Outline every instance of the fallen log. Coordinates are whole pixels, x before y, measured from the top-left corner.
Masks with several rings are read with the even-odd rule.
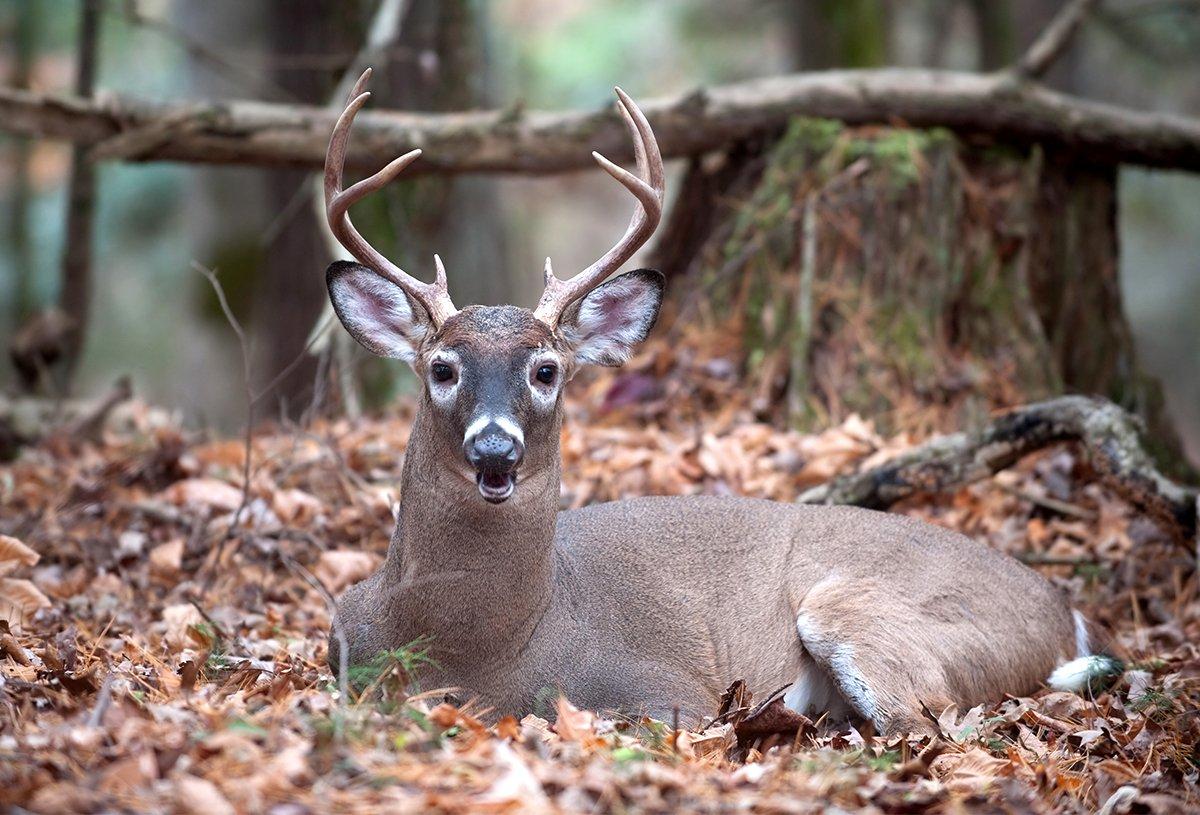
[[[944,492],[982,480],[1009,467],[1028,454],[1061,442],[1078,442],[1103,481],[1162,525],[1178,542],[1190,548],[1198,544],[1198,490],[1179,485],[1161,473],[1140,442],[1138,419],[1108,400],[1081,396],[1066,396],[1017,408],[1002,414],[979,430],[937,437],[872,469],[834,479],[805,491],[797,500],[805,504],[847,504],[882,510],[914,494]]]
[[[852,125],[877,123],[950,128],[961,135],[1021,145],[1037,143],[1076,151],[1096,161],[1200,171],[1200,121],[1186,117],[1134,111],[1057,93],[1028,80],[1018,69],[989,75],[918,68],[832,71],[771,77],[699,89],[672,97],[638,100],[653,127],[665,158],[699,155],[781,127],[795,116],[832,118]],[[19,135],[58,139],[88,146],[96,160],[167,161],[321,168],[335,113],[323,108],[247,101],[156,103],[111,96],[96,99],[0,87],[0,130]],[[420,147],[426,154],[405,173],[550,173],[592,168],[592,149],[619,161],[632,158],[625,129],[616,111],[533,112],[517,106],[503,110],[436,114],[367,110],[360,115],[346,163],[356,169],[375,169],[406,151]]]

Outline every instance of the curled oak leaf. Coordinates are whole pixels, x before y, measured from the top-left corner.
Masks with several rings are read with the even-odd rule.
[[[34,566],[40,558],[39,554],[18,539],[5,535],[0,535],[0,576],[8,575],[19,566]]]
[[[748,712],[733,725],[739,746],[746,747],[752,745],[757,741],[764,740],[774,737],[776,742],[785,738],[793,741],[814,728],[813,722],[805,716],[787,707],[784,700],[789,684],[769,695],[767,699]]]
[[[18,628],[39,609],[50,607],[51,601],[29,580],[4,577],[0,577],[0,619],[8,620],[13,629]]]

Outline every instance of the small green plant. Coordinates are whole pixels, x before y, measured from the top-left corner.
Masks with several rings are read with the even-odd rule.
[[[650,760],[654,758],[653,754],[644,750],[631,746],[621,746],[612,750],[611,756],[615,763],[620,764],[625,764]]]
[[[431,654],[432,640],[429,636],[422,636],[403,646],[379,652],[369,663],[349,667],[348,678],[351,686],[361,690],[360,696],[366,697],[379,690],[384,700],[406,697],[410,692],[419,690],[416,674],[421,668],[438,666]]]
[[[1131,708],[1153,720],[1159,720],[1165,717],[1172,715],[1176,712],[1176,700],[1177,692],[1170,690],[1162,690],[1155,688],[1149,688],[1135,698],[1131,698],[1130,703]]]
[[[846,762],[850,764],[863,764],[874,771],[885,772],[889,771],[901,762],[901,757],[899,751],[887,750],[877,755],[870,751],[860,749],[849,752],[845,757]]]

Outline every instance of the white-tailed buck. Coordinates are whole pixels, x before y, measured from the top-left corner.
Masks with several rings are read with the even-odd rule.
[[[409,362],[423,384],[404,463],[399,514],[387,558],[379,571],[344,594],[338,613],[352,665],[368,663],[382,652],[427,637],[435,662],[417,676],[426,684],[455,686],[501,713],[523,714],[559,692],[587,708],[697,717],[714,710],[721,692],[736,678],[763,692],[793,682],[785,701],[798,712],[865,717],[884,733],[929,727],[921,708],[964,707],[1034,690],[1054,671],[1062,684],[1093,669],[1085,626],[1061,593],[1027,567],[962,535],[901,516],[854,508],[794,505],[728,497],[649,497],[560,512],[560,436],[564,388],[583,364],[621,365],[656,321],[665,278],[656,271],[635,270],[606,281],[653,234],[663,210],[664,167],[656,140],[643,113],[620,88],[616,91],[635,146],[636,176],[595,153],[599,165],[635,196],[635,213],[622,239],[590,267],[564,281],[546,264],[544,293],[535,309],[452,305],[440,259],[432,285],[411,277],[372,248],[350,222],[348,207],[394,178],[421,153],[414,149],[371,177],[343,190],[343,167],[352,120],[370,95],[362,92],[370,72],[361,78],[333,132],[325,167],[326,214],[334,234],[360,263],[334,262],[327,271],[328,290],[341,323],[367,350]],[[338,637],[330,637],[330,665],[339,666]]]

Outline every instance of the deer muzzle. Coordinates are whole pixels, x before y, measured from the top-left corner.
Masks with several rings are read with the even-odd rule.
[[[482,497],[491,503],[499,504],[508,499],[515,490],[517,471],[523,457],[524,449],[522,441],[495,422],[489,422],[477,432],[464,439],[464,453],[467,460],[476,471],[476,483]]]

